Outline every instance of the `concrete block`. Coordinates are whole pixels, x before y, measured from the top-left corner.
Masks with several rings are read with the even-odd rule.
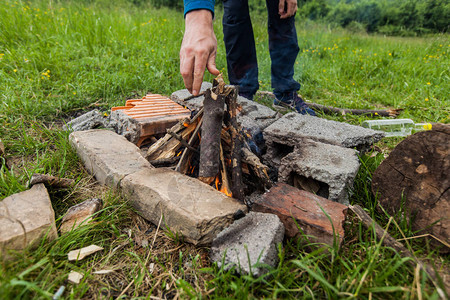
[[[210,186],[201,182],[197,179],[186,176],[167,168],[152,169],[146,168],[124,177],[120,184],[124,194],[135,209],[146,219],[155,224],[159,223],[161,216],[163,217],[163,227],[167,226],[170,230],[181,234],[185,240],[194,244],[210,244],[215,236],[226,226],[232,222],[236,213],[240,210],[246,212],[246,206],[216,190]]]
[[[108,130],[93,130],[74,132],[70,134],[69,139],[71,144],[74,148],[87,169],[100,183],[113,187],[117,187],[119,182],[127,175],[138,171],[144,168],[154,168],[141,154],[139,148],[124,137]]]
[[[236,118],[243,128],[247,127],[246,123],[250,122],[248,119],[252,120],[252,123],[258,126],[261,131],[279,119],[282,115],[279,113],[266,106],[239,96],[237,100],[238,104],[241,106],[241,110]]]
[[[344,229],[343,227],[347,210],[347,206],[326,199],[283,183],[278,183],[256,200],[252,207],[253,211],[276,214],[284,224],[286,231],[286,236],[292,238],[300,236],[302,232],[308,236],[312,242],[321,243],[332,246],[335,240],[341,245],[344,237]]]
[[[104,117],[102,113],[97,110],[93,110],[86,113],[72,120],[63,126],[63,130],[68,131],[66,130],[75,131],[79,131],[88,130],[100,127],[109,127],[108,119]]]
[[[225,270],[229,270],[234,266],[236,271],[242,274],[251,274],[254,276],[259,277],[268,271],[266,267],[256,264],[263,264],[275,267],[278,262],[277,248],[277,244],[283,241],[285,229],[279,218],[273,214],[250,212],[247,216],[234,222],[231,226],[222,231],[213,241],[211,251],[211,259],[219,264],[219,268],[223,262]]]
[[[6,198],[0,202],[0,257],[9,258],[7,250],[22,250],[29,246],[33,247],[40,243],[42,239],[46,236],[48,241],[55,239],[58,236],[55,224],[55,217],[50,198],[44,184],[36,184],[29,190],[12,195]]]
[[[197,111],[201,109],[203,107],[203,103],[204,97],[203,95],[197,97],[191,98],[193,95],[186,89],[181,89],[183,90],[176,91],[172,93],[170,99],[181,105],[186,106],[188,109]],[[201,86],[200,93],[210,88],[212,88],[212,84],[208,82],[203,82]]]
[[[299,187],[309,183],[305,181],[315,180],[312,184],[317,187],[311,187],[315,193],[325,198],[348,205],[348,193],[353,186],[354,179],[359,169],[360,163],[356,150],[308,140],[304,140],[302,144],[298,145],[292,152],[281,159],[278,175],[279,182],[283,182]]]
[[[303,115],[296,113],[289,113],[279,119],[264,130],[264,135],[268,145],[276,143],[286,145],[291,147],[301,143],[306,138],[328,144],[336,145],[348,148],[354,148],[363,151],[384,137],[384,133],[346,123],[333,121],[307,115]]]

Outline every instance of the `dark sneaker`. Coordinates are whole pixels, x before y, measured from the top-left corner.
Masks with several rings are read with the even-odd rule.
[[[303,115],[307,115],[316,116],[315,112],[310,108],[308,106],[301,97],[301,96],[295,93],[294,95],[294,99],[286,100],[280,100],[276,98],[273,103],[273,107],[278,110],[283,110],[288,109],[293,110]]]

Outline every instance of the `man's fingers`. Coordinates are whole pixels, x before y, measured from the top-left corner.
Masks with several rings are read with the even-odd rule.
[[[281,16],[285,14],[285,8],[286,0],[279,0],[279,4],[278,7],[279,11],[279,15]]]
[[[294,15],[297,11],[298,7],[297,4],[297,0],[280,0],[279,3],[279,14],[281,19],[285,19],[290,17]],[[280,8],[283,7],[283,9]]]
[[[194,61],[194,57],[189,57],[181,56],[180,59],[180,72],[183,78],[184,83],[189,92],[192,93],[193,83],[193,79]]]
[[[195,60],[195,65],[193,75],[192,91],[192,95],[197,96],[201,88],[201,85],[203,81],[204,72],[206,67],[206,58],[202,57],[196,57]]]
[[[220,71],[217,68],[215,62],[216,56],[215,52],[214,54],[211,54],[208,60],[207,64],[207,68],[210,73],[216,76],[219,75]]]

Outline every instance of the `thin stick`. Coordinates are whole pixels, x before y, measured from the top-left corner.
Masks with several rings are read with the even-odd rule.
[[[185,174],[185,170],[181,170],[182,166],[185,164],[188,157],[188,152],[189,154],[190,147],[186,147],[183,152],[180,160],[175,170],[181,173]],[[198,133],[201,127],[203,118],[202,120],[201,118],[198,122],[197,126],[189,140],[188,144],[192,147],[193,147],[193,145],[196,141],[198,137],[197,136]],[[196,117],[198,115],[197,113]]]
[[[400,255],[404,257],[408,257],[412,258],[412,261],[407,261],[411,266],[419,265],[422,270],[426,273],[436,288],[439,295],[442,299],[446,299],[444,291],[439,287],[438,282],[438,274],[429,266],[428,266],[420,260],[402,244],[395,239],[385,230],[379,225],[365,212],[361,206],[357,205],[350,205],[349,207],[361,221],[364,226],[369,229],[374,227],[377,239],[382,239],[383,243],[387,246],[392,248],[397,251]],[[395,219],[393,224],[396,224]]]
[[[227,192],[231,193],[230,185],[229,183],[227,171],[225,162],[223,150],[222,143],[220,143],[220,158],[222,165],[222,169],[221,173],[222,179],[222,186],[224,186]]]

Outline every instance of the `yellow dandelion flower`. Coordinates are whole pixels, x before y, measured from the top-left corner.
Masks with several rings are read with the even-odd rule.
[[[390,54],[389,52],[389,56],[392,56],[391,52]]]
[[[73,92],[73,95],[76,95],[76,92]]]
[[[427,82],[427,85],[431,85],[431,83],[429,82]]]
[[[17,69],[12,70],[15,72],[17,72]]]
[[[425,101],[429,101],[429,99],[427,98],[425,98]]]
[[[378,115],[378,113],[376,112],[373,114]]]

